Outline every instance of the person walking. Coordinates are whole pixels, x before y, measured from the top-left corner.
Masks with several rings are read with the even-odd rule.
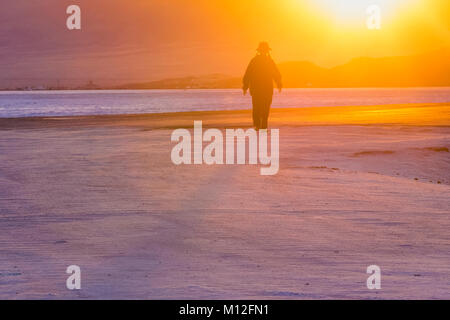
[[[273,84],[274,80],[280,93],[282,89],[282,84],[281,75],[275,63],[271,57],[270,54],[271,49],[267,42],[261,42],[257,50],[257,54],[250,62],[246,70],[243,80],[243,92],[245,96],[249,88],[252,97],[253,113],[252,111],[253,123],[256,130],[263,129],[267,129],[268,125],[268,119],[273,96],[273,92],[274,88]]]

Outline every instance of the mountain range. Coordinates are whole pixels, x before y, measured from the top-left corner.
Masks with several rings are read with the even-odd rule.
[[[417,55],[376,58],[366,57],[356,58],[345,64],[331,68],[322,68],[313,63],[305,61],[297,61],[285,62],[278,65],[283,77],[284,87],[291,88],[365,87],[406,87],[429,86],[450,86],[450,48],[444,48],[435,51]],[[195,76],[166,79],[142,83],[126,84],[114,88],[116,89],[182,89],[241,88],[241,78],[218,74],[203,76]]]

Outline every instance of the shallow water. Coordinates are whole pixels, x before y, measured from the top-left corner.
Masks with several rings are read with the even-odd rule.
[[[209,89],[207,90],[138,90],[68,91],[0,91],[0,117],[61,116],[84,115],[119,114],[152,113],[194,111],[250,109],[251,101],[249,96],[243,96],[240,90],[234,89]],[[450,87],[432,87],[430,88],[361,88],[325,89],[285,89],[282,94],[275,93],[273,107],[305,107],[328,106],[373,105],[408,103],[435,103],[450,102]]]

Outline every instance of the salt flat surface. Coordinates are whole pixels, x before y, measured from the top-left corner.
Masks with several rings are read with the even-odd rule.
[[[170,130],[147,130],[139,127],[105,126],[0,130],[0,299],[24,298],[73,299],[77,298],[240,299],[392,298],[407,299],[450,299],[450,155],[450,127],[386,126],[355,126],[316,126],[280,127],[280,172],[275,176],[259,176],[259,166],[174,166],[170,159]],[[67,265],[78,264],[82,271],[82,291],[68,291],[65,286]],[[372,292],[366,288],[366,267],[373,264],[380,265],[382,272],[382,290]]]

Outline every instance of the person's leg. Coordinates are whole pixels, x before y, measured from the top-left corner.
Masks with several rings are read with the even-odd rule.
[[[253,124],[256,129],[259,129],[261,126],[261,100],[260,98],[256,96],[252,96],[253,111],[252,112],[253,120]]]
[[[261,129],[267,129],[268,125],[268,119],[272,102],[272,96],[267,96],[269,97],[265,97],[264,102],[262,106],[262,110],[261,115],[262,118],[261,123]]]

